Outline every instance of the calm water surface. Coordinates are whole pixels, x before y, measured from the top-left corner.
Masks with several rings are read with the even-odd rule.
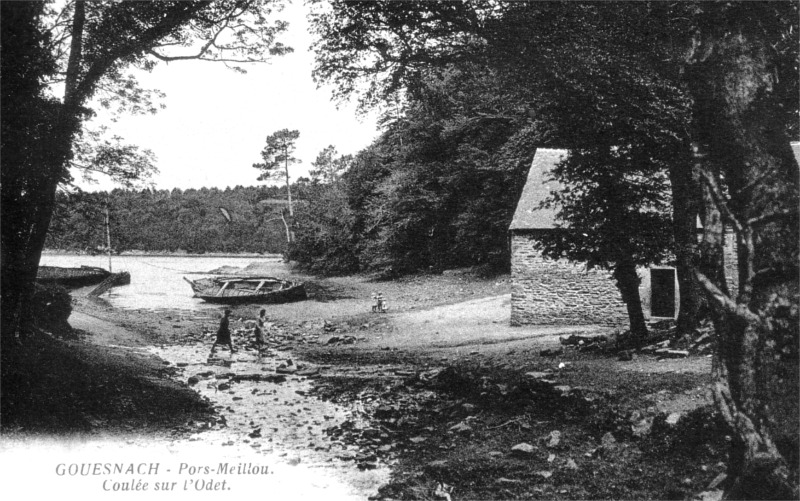
[[[113,288],[101,297],[116,307],[126,309],[182,309],[191,310],[218,309],[219,307],[194,298],[190,286],[183,280],[184,276],[192,280],[210,276],[208,272],[223,266],[243,268],[251,263],[256,262],[263,266],[264,275],[283,277],[290,275],[290,270],[280,256],[216,257],[144,256],[112,256],[112,266],[114,272],[128,271],[131,275],[130,285]],[[96,256],[44,254],[39,262],[43,265],[68,267],[87,266],[95,266],[108,269],[108,256]]]

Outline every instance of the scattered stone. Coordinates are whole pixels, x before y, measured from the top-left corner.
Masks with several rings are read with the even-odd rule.
[[[544,478],[545,479],[549,479],[551,476],[552,478],[553,473],[549,471],[537,471],[536,474]]]
[[[656,350],[668,348],[670,342],[669,340],[664,340],[664,341],[643,347],[640,351],[644,353],[654,353]]]
[[[445,501],[451,501],[451,494],[453,490],[453,487],[440,481],[433,493],[433,497],[436,499],[441,499]]]
[[[662,358],[685,358],[689,356],[689,352],[685,350],[679,350],[669,349],[663,348],[665,349],[657,349],[654,353],[657,357]]]
[[[276,369],[276,373],[279,374],[292,374],[296,373],[298,369],[297,368],[296,366],[286,366],[288,365],[281,363]]]
[[[535,452],[536,448],[532,445],[523,442],[516,445],[511,448],[511,452],[516,455],[526,457],[531,455]]]
[[[631,425],[631,428],[633,435],[639,438],[646,436],[651,430],[653,422],[653,417],[649,417],[641,420]]]
[[[490,451],[488,454],[489,456],[494,458],[501,457],[504,455],[502,452],[498,451]]]
[[[682,416],[682,414],[678,412],[673,412],[668,415],[666,419],[666,423],[671,426],[675,427]]]
[[[560,344],[567,346],[576,346],[606,340],[605,336],[600,335],[596,336],[581,336],[573,334],[566,338],[559,338]]]
[[[569,394],[570,393],[572,389],[570,386],[566,385],[557,385],[553,387],[553,389],[561,394],[561,396],[565,396]]]
[[[549,448],[554,448],[559,446],[561,439],[561,432],[559,431],[552,431],[549,435],[549,440],[547,444],[548,449]]]
[[[342,460],[353,460],[357,457],[357,453],[354,451],[349,450],[345,450],[338,453],[337,457]]]
[[[551,374],[546,372],[532,371],[533,372],[529,372],[525,373],[525,376],[530,377],[536,379],[543,379],[547,378],[553,374]]]
[[[556,458],[556,455],[552,453],[551,452],[548,456],[547,461],[548,463],[552,463]]]
[[[462,405],[462,409],[468,413],[473,413],[476,407],[475,405],[467,403],[465,403]]]
[[[704,491],[698,494],[694,499],[701,501],[722,501],[723,497],[724,491],[720,490],[711,490],[709,491]]]
[[[326,343],[327,344],[333,344],[341,342],[341,338],[337,336],[332,336],[331,339],[330,337]]]
[[[426,441],[427,439],[426,437],[416,436],[418,437],[413,437],[409,439],[412,443],[417,444],[421,443]]]
[[[495,479],[495,483],[502,484],[518,484],[522,483],[522,481],[518,479],[511,479],[503,477],[501,477],[496,480]]]
[[[184,362],[183,362],[176,363],[176,366],[179,367],[187,367],[188,365],[189,364]]]
[[[261,433],[261,428],[256,428],[258,429],[255,429],[250,433],[247,435],[251,438],[259,438],[262,436]]]
[[[274,375],[252,374],[241,374],[237,375],[233,375],[230,380],[231,382],[252,381],[259,382],[282,383],[286,381],[286,376],[282,375]]]
[[[723,472],[718,475],[711,482],[707,487],[708,490],[712,491],[716,489],[728,478],[727,474]]]
[[[188,378],[187,383],[188,385],[192,386],[199,383],[199,378],[195,376],[192,376]]]
[[[217,386],[218,391],[222,391],[230,389],[231,385],[228,383],[222,383]]]
[[[577,470],[578,468],[578,466],[574,460],[570,458],[571,459],[568,459],[565,465],[566,468],[573,470]]]
[[[462,435],[468,435],[472,433],[472,428],[464,423],[460,423],[451,427],[449,430],[450,432],[455,433]]]
[[[316,367],[314,368],[309,368],[297,371],[296,374],[300,376],[307,376],[305,377],[317,375],[320,373],[320,369]]]
[[[616,438],[614,436],[611,432],[608,432],[602,436],[601,443],[604,448],[606,448],[613,447],[617,442]]]
[[[382,419],[390,417],[398,410],[395,406],[385,404],[380,406],[375,410],[374,414],[376,418]]]
[[[540,356],[545,357],[553,357],[563,355],[563,349],[559,348],[554,348],[552,349],[545,349],[540,351]]]

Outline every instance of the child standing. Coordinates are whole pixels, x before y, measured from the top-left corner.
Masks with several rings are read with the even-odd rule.
[[[266,310],[262,308],[256,322],[255,330],[254,331],[256,343],[258,347],[259,351],[265,343],[266,317],[265,316]]]
[[[236,351],[232,345],[231,333],[229,327],[229,318],[231,311],[230,309],[225,309],[216,335],[216,339],[211,349],[211,354],[213,355],[218,344],[223,345],[228,345],[232,354]]]

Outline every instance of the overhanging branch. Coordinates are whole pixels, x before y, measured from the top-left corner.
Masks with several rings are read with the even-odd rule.
[[[746,222],[751,226],[760,226],[784,219],[797,216],[797,209],[784,209],[752,218],[751,218]]]
[[[714,202],[724,219],[731,224],[735,231],[740,234],[744,231],[743,226],[733,214],[728,206],[723,194],[716,181],[712,175],[706,171],[702,171],[700,174],[701,178],[705,183],[708,188]]]
[[[708,294],[713,301],[721,308],[728,313],[752,323],[757,323],[761,321],[760,317],[749,309],[746,305],[737,303],[721,290],[707,277],[701,272],[696,270],[695,275],[698,281]]]

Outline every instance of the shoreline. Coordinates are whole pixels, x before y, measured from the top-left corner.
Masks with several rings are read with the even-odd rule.
[[[187,258],[249,258],[284,259],[282,254],[237,253],[207,253],[203,254],[159,252],[131,251],[124,251],[118,254],[112,254],[112,257],[164,257]],[[42,251],[42,255],[57,256],[78,256],[101,257],[107,257],[107,254],[100,253],[92,254],[86,252],[46,249]]]

